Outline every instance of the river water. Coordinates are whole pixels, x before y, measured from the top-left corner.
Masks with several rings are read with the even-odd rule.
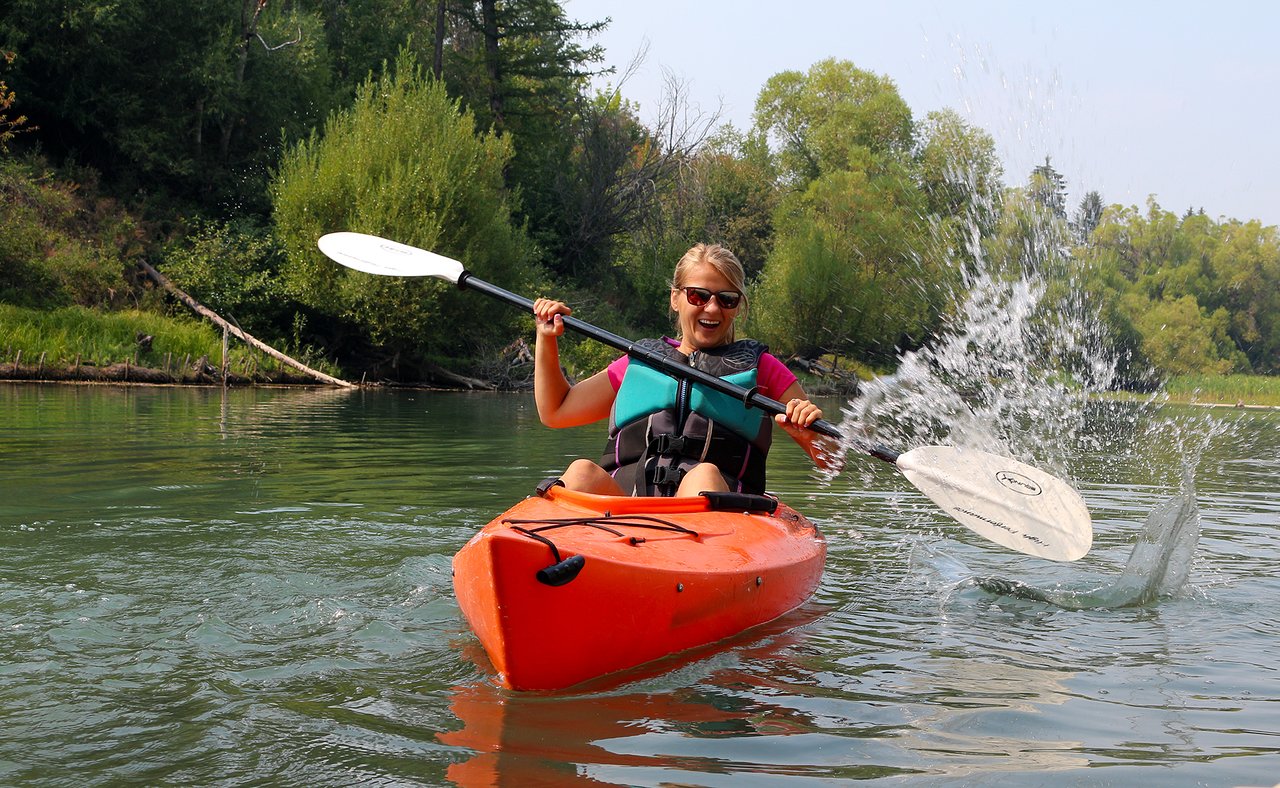
[[[450,557],[475,530],[576,456],[598,452],[602,427],[553,432],[538,425],[530,397],[405,391],[217,390],[0,385],[0,783],[6,784],[593,785],[834,785],[862,779],[944,785],[1272,785],[1280,771],[1280,579],[1280,414],[1268,411],[1153,408],[1119,420],[1112,405],[1101,429],[1164,436],[1143,455],[1169,474],[1122,463],[1079,463],[1076,483],[1094,512],[1095,547],[1082,562],[1054,564],[1003,551],[952,525],[889,467],[859,458],[829,483],[813,476],[797,448],[779,445],[771,459],[771,489],[819,523],[831,545],[823,582],[814,600],[783,620],[722,645],[582,691],[528,696],[499,689],[451,594]],[[1181,492],[1198,507],[1201,532],[1193,554],[1179,556],[1186,580],[1143,605],[1078,609],[984,589],[971,578],[992,576],[1055,589],[1105,584],[1121,572],[1149,513]],[[1197,429],[1146,431],[1139,422],[1161,420]],[[1189,435],[1195,451],[1179,451],[1170,435]]]

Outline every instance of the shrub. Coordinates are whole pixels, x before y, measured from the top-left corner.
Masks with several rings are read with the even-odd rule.
[[[376,277],[344,269],[321,255],[315,241],[326,232],[349,230],[381,235],[460,260],[480,277],[511,288],[520,287],[537,274],[523,262],[530,259],[530,246],[523,231],[512,224],[502,173],[513,152],[509,141],[489,133],[477,134],[472,117],[449,98],[443,85],[424,73],[411,56],[403,53],[393,72],[363,84],[352,108],[333,113],[320,133],[287,153],[271,186],[276,230],[288,257],[282,269],[288,293],[315,310],[351,324],[389,351],[414,353],[419,357],[473,355],[482,347],[505,344],[515,331],[515,311],[458,294],[455,289],[437,280]]]

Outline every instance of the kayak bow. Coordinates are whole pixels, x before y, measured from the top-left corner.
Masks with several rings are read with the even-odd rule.
[[[802,604],[818,586],[826,553],[826,543],[810,520],[770,497],[727,494],[680,498],[600,496],[553,487],[520,502],[477,533],[453,558],[454,586],[459,605],[505,686],[519,690],[555,690],[738,634],[746,629],[772,620]]]

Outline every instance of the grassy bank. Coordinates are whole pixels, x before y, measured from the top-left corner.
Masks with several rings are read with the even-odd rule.
[[[1235,404],[1280,407],[1280,377],[1253,375],[1227,375],[1221,376],[1199,375],[1176,376],[1166,382],[1165,390],[1171,401],[1237,405]]]
[[[212,325],[187,318],[134,310],[102,312],[80,307],[68,307],[50,311],[28,309],[0,303],[0,365],[9,364],[53,368],[88,365],[102,367],[123,363],[165,371],[195,364],[202,360],[216,368],[222,364],[222,334]],[[228,348],[229,372],[246,377],[258,377],[261,373],[276,369],[279,363],[233,338]],[[331,373],[323,363],[317,367]]]

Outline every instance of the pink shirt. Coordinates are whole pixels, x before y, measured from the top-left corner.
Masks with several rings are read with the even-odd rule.
[[[783,363],[770,353],[763,353],[758,368],[757,385],[761,394],[775,400],[780,400],[788,388],[798,379]],[[610,382],[615,392],[620,388],[629,360],[629,356],[623,355],[608,366],[606,371]],[[667,339],[668,344],[677,344]]]

